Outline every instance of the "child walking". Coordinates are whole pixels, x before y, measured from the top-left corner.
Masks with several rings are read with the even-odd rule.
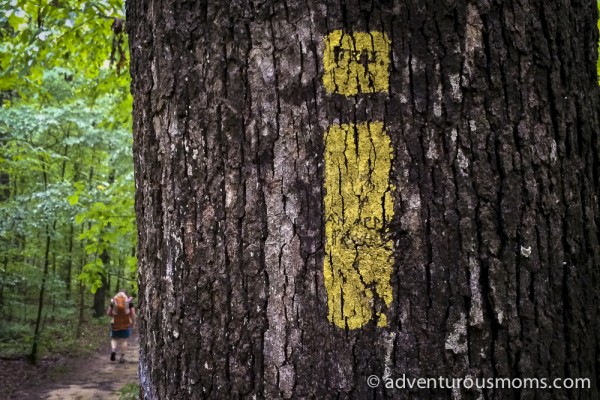
[[[135,319],[136,316],[135,309],[131,301],[132,300],[124,291],[120,291],[111,299],[111,303],[107,311],[107,315],[112,317],[111,330],[111,351],[110,360],[115,361],[117,352],[119,349],[121,353],[119,361],[122,364],[125,360],[125,352],[127,348],[127,340],[130,336]]]

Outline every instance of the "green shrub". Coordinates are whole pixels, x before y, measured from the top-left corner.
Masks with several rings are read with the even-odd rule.
[[[119,390],[119,400],[137,400],[139,397],[140,386],[137,384],[126,384],[120,389]]]

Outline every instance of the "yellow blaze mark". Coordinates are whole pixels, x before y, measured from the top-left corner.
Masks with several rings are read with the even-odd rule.
[[[330,93],[338,93],[348,96],[352,96],[361,93],[388,92],[389,86],[389,65],[390,61],[389,54],[391,42],[386,34],[381,32],[355,32],[347,35],[340,30],[331,31],[324,39],[325,49],[323,57],[324,69],[323,81],[326,91]]]
[[[387,326],[387,316],[375,308],[375,297],[384,301],[380,305],[389,306],[393,298],[390,280],[393,268],[393,242],[384,238],[381,234],[394,215],[392,193],[394,189],[389,183],[388,178],[391,170],[392,152],[390,139],[383,129],[383,122],[331,125],[325,137],[325,226],[326,238],[324,268],[324,281],[328,296],[329,320],[340,328],[356,329],[362,327],[375,316],[378,326]]]

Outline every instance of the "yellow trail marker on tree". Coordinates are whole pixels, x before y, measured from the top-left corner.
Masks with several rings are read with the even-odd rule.
[[[389,65],[390,61],[389,54],[391,42],[386,34],[381,32],[355,32],[351,34],[344,33],[340,30],[331,31],[324,39],[325,49],[323,56],[324,71],[323,80],[325,89],[329,93],[338,93],[348,96],[352,96],[362,93],[389,92]]]
[[[392,193],[394,189],[389,183],[389,177],[393,155],[390,138],[385,132],[381,122],[332,125],[325,136],[325,227],[326,239],[324,265],[324,281],[328,296],[329,320],[340,328],[356,329],[362,327],[376,315],[378,326],[387,326],[387,320],[381,309],[375,309],[375,298],[382,300],[377,308],[389,307],[393,297],[390,280],[393,269],[393,242],[384,238],[383,231],[394,215]]]

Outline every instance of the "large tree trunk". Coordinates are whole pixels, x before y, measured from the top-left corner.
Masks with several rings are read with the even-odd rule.
[[[140,375],[145,399],[203,398],[330,399],[404,398],[412,391],[385,389],[389,377],[530,378],[584,377],[590,379],[591,389],[575,391],[413,389],[415,398],[576,398],[599,399],[600,365],[598,207],[599,170],[596,2],[518,1],[272,1],[190,2],[129,0],[127,9],[132,62],[140,279]],[[371,374],[383,380],[374,390],[366,382]]]

